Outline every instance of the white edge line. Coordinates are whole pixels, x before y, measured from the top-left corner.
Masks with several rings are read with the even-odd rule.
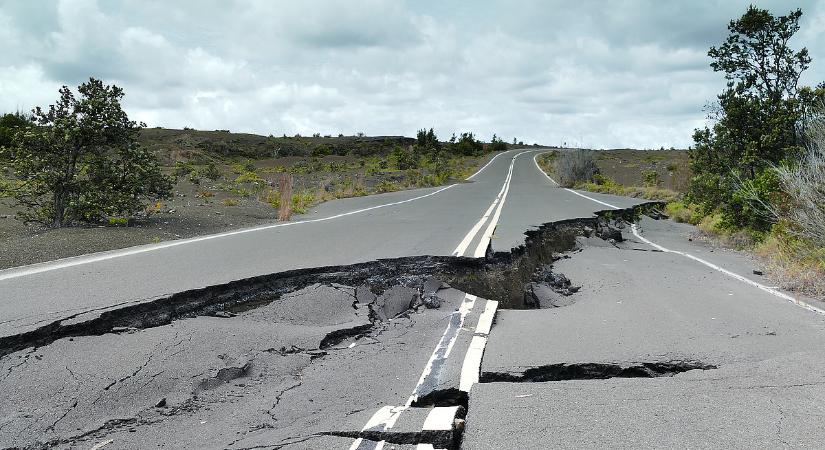
[[[537,153],[534,157],[533,159],[535,164],[539,171],[541,173],[549,180],[558,186],[560,186],[558,182],[557,182],[552,178],[543,170],[541,168],[537,161],[537,157],[548,152],[543,152],[545,153]]]
[[[632,224],[631,227],[633,234],[642,241],[664,252],[677,254],[695,261],[735,279],[750,285],[775,296],[786,300],[809,311],[823,315],[825,315],[825,310],[812,305],[771,287],[762,284],[743,276],[730,271],[710,262],[684,252],[668,249],[660,245],[656,244],[640,235],[636,224]]]
[[[429,197],[437,194],[457,185],[451,184],[430,193],[409,199],[369,207],[321,218],[282,223],[231,231],[186,239],[182,239],[158,244],[142,246],[126,250],[114,250],[98,254],[84,255],[29,265],[0,270],[0,281],[56,270],[128,256],[154,251],[197,242],[270,229],[309,223],[322,222],[386,207],[398,205]],[[496,159],[507,152],[503,152],[496,155],[475,173],[467,178],[468,181],[478,175]]]
[[[762,284],[743,276],[730,271],[710,262],[697,257],[688,253],[668,249],[645,238],[639,234],[637,224],[631,224],[631,229],[634,235],[643,242],[661,251],[680,255],[700,263],[730,277],[750,285],[775,296],[786,300],[798,306],[815,313],[825,315],[825,310],[812,305],[780,291],[776,289]],[[617,207],[588,196],[570,189],[564,188],[564,189],[577,195],[603,205],[618,209]],[[539,171],[545,175],[549,180],[558,185],[558,183],[547,175],[540,167],[537,162],[538,153],[533,159]]]
[[[492,158],[486,164],[473,174],[465,179],[469,180],[473,178],[479,174],[484,170],[497,158],[502,155],[509,152],[505,151],[500,153],[496,155]],[[512,150],[510,151],[514,151],[516,150]]]
[[[56,262],[38,264],[30,266],[24,266],[0,271],[0,281],[60,269],[91,263],[163,249],[191,243],[271,229],[298,225],[302,224],[322,222],[386,207],[407,203],[432,196],[457,185],[451,184],[430,193],[400,201],[373,206],[321,218],[281,223],[220,233],[187,239],[177,240],[159,244],[139,247],[128,250],[124,250],[109,252],[95,256],[82,256],[71,258]]]

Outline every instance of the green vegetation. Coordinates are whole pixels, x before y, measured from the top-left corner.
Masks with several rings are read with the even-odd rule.
[[[1,158],[8,161],[16,182],[3,185],[0,195],[13,198],[23,208],[19,214],[24,220],[60,227],[77,222],[98,222],[110,217],[130,216],[144,209],[147,200],[170,197],[172,181],[161,172],[156,156],[137,143],[137,135],[143,125],[130,120],[119,104],[124,91],[116,86],[106,86],[100,81],[93,78],[79,86],[79,99],[66,87],[60,88],[60,98],[45,111],[38,107],[33,111],[37,127],[23,128],[14,133],[12,146],[0,149]]]
[[[607,177],[598,174],[594,174],[592,182],[578,182],[573,186],[577,189],[594,192],[626,196],[668,202],[674,202],[679,201],[681,195],[677,192],[668,189],[660,188],[655,185],[647,185],[642,187],[636,186],[624,186]]]
[[[744,229],[759,233],[767,232],[775,222],[765,211],[764,206],[779,201],[778,194],[781,190],[774,168],[778,166],[793,165],[804,152],[804,138],[802,134],[816,99],[825,98],[825,86],[821,85],[815,89],[798,85],[801,74],[807,69],[811,61],[806,48],[795,51],[788,46],[789,39],[799,30],[800,10],[792,11],[789,15],[775,17],[768,11],[751,6],[741,18],[730,22],[728,27],[730,34],[721,46],[711,48],[708,54],[713,60],[711,68],[724,74],[729,86],[718,96],[717,118],[712,128],[697,129],[694,135],[695,146],[690,150],[691,164],[694,173],[687,199],[698,205],[703,214],[723,213],[722,227],[733,230]]]
[[[674,219],[694,223],[704,232],[732,246],[752,248],[766,259],[779,279],[793,280],[793,286],[814,295],[825,296],[825,149],[825,84],[821,83],[816,87],[799,86],[799,78],[812,62],[807,49],[795,50],[789,47],[789,41],[799,29],[800,10],[791,11],[788,15],[775,17],[768,11],[751,6],[741,18],[730,22],[728,29],[730,34],[720,47],[711,47],[712,69],[725,74],[729,86],[720,94],[715,123],[712,127],[696,130],[694,136],[695,145],[690,152],[693,175],[685,204],[668,205],[668,212]]]
[[[21,112],[17,112],[13,113],[8,113],[0,116],[0,148],[6,147],[7,148],[12,147],[13,143],[13,139],[17,132],[31,128],[33,125],[33,117]]]

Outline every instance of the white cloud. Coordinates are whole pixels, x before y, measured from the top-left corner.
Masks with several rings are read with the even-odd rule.
[[[433,126],[442,137],[469,129],[488,140],[491,134],[543,143],[577,142],[599,147],[689,146],[693,128],[704,121],[703,107],[723,87],[723,78],[708,68],[707,48],[723,39],[727,22],[747,8],[747,0],[686,3],[632,0],[607,4],[590,0],[570,2],[536,0],[453,3],[389,0],[272,2],[264,0],[232,1],[206,0],[97,2],[93,0],[76,0],[31,7],[28,2],[0,3],[0,38],[10,47],[0,64],[0,108],[28,107],[53,101],[61,84],[75,85],[91,75],[122,86],[126,91],[125,106],[132,117],[154,125],[254,132],[263,134],[328,133],[413,134],[417,128]],[[801,5],[806,13],[797,44],[808,46],[815,59],[806,81],[822,77],[825,19],[822,0]],[[757,2],[779,14],[789,9],[779,0]]]

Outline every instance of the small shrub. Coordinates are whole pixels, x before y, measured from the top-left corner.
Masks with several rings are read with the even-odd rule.
[[[382,180],[375,185],[376,192],[381,193],[398,191],[403,188],[399,183],[393,182],[386,180]]]
[[[223,200],[222,203],[225,206],[236,206],[239,204],[239,200],[231,198],[227,198]]]
[[[295,213],[300,214],[304,214],[312,204],[315,199],[315,195],[311,191],[305,190],[300,192],[293,194],[292,199],[292,208]]]
[[[555,171],[560,183],[563,187],[573,187],[578,183],[589,182],[593,181],[594,175],[598,173],[598,169],[596,165],[594,152],[585,150],[574,150],[563,152],[559,155],[555,164]]]
[[[319,144],[314,147],[311,152],[311,156],[317,157],[318,156],[327,156],[332,154],[332,150],[326,145],[322,144]]]
[[[725,227],[723,215],[717,212],[703,217],[697,225],[700,230],[708,234],[717,234],[723,231],[727,227]]]
[[[197,196],[203,198],[210,198],[214,197],[215,194],[213,192],[205,190],[198,192]]]
[[[642,170],[641,174],[644,185],[650,187],[658,186],[661,182],[658,172],[654,170]]]
[[[253,172],[244,172],[235,179],[235,183],[242,184],[246,183],[259,184],[264,184],[265,182],[257,173]]]
[[[698,211],[693,208],[693,205],[691,205],[676,201],[668,203],[665,208],[665,212],[673,221],[681,223],[688,223],[694,225],[698,224],[701,219],[701,216]]]
[[[128,218],[124,217],[110,217],[109,216],[107,225],[111,227],[116,227],[127,226],[128,224]]]

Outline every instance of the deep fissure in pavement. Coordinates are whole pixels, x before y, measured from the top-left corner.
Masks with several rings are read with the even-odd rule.
[[[629,364],[585,363],[568,364],[564,363],[546,365],[527,369],[520,373],[498,372],[482,372],[480,376],[480,383],[507,382],[542,382],[620,378],[646,378],[667,377],[692,370],[706,370],[717,369],[715,365],[703,363],[699,361],[668,361],[664,362],[645,362]]]
[[[525,243],[509,252],[489,252],[484,258],[441,256],[422,256],[387,259],[349,265],[300,269],[242,279],[219,285],[185,291],[141,303],[99,312],[80,313],[48,324],[33,330],[0,338],[0,357],[31,347],[41,347],[62,338],[99,335],[124,330],[149,328],[166,325],[175,320],[202,315],[216,315],[229,318],[236,312],[260,307],[275,301],[283,295],[316,284],[355,286],[368,286],[371,291],[384,292],[397,285],[417,289],[422,294],[413,301],[427,302],[423,288],[426,280],[435,277],[460,290],[499,302],[502,308],[533,308],[565,305],[551,299],[544,303],[537,293],[537,288],[546,285],[552,290],[567,295],[577,289],[564,278],[559,278],[548,269],[557,255],[575,248],[576,236],[597,236],[607,240],[616,237],[616,227],[636,220],[642,214],[654,214],[661,206],[661,202],[650,202],[630,208],[597,212],[595,217],[552,222],[525,232]],[[332,335],[326,344],[332,345],[338,337]]]
[[[444,282],[459,290],[499,302],[501,308],[529,308],[566,306],[572,302],[579,288],[563,275],[552,271],[552,264],[562,253],[575,249],[577,236],[595,236],[605,240],[621,240],[620,227],[659,207],[657,202],[621,210],[598,212],[596,217],[555,222],[526,232],[525,243],[509,252],[490,252],[483,258],[422,256],[380,260],[357,264],[296,270],[254,277],[166,296],[143,303],[96,313],[78,314],[25,333],[0,338],[0,358],[25,348],[46,346],[59,339],[78,336],[90,336],[163,326],[176,320],[205,315],[231,319],[238,314],[268,305],[285,295],[315,285],[354,287],[353,308],[368,307],[370,322],[329,332],[320,342],[317,349],[280,349],[283,354],[316,352],[310,358],[321,357],[344,340],[369,333],[379,323],[422,307],[435,308],[440,307],[437,292]],[[459,448],[468,404],[467,393],[453,388],[429,392],[410,406],[417,408],[459,406],[460,413],[450,431],[330,431],[330,435],[361,438],[399,444],[431,444],[438,448]],[[659,366],[621,368],[618,375],[598,376],[614,369],[574,369],[590,375],[568,379],[607,378],[614,376],[665,376],[669,369],[673,374],[684,370],[680,367],[667,368]],[[205,391],[217,388],[236,378],[246,376],[252,368],[252,361],[220,370],[215,377],[203,380],[195,390]],[[482,374],[481,382],[502,381],[552,381],[544,368],[529,369],[521,379],[511,374],[508,380],[491,380],[492,374]]]

